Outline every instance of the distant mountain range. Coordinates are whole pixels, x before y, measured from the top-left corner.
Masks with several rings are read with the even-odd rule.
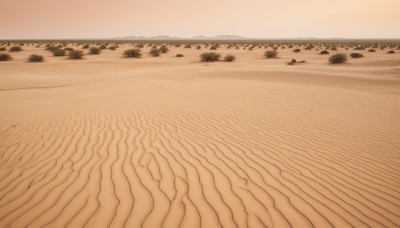
[[[148,37],[142,36],[133,36],[117,37],[113,39],[130,40],[234,40],[249,39],[249,38],[233,35],[227,35],[209,36],[205,36],[201,35],[189,38],[175,37],[170,36],[166,35],[161,35],[157,36]]]

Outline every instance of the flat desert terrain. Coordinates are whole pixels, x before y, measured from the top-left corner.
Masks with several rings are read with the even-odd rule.
[[[37,48],[36,44],[22,46],[23,51],[12,53],[13,61],[0,62],[0,227],[210,227],[400,227],[400,51],[390,54],[378,48],[375,52],[347,50],[329,51],[347,53],[360,52],[366,57],[358,59],[349,58],[348,63],[335,65],[327,63],[330,55],[320,55],[320,50],[303,50],[295,54],[292,48],[278,49],[278,58],[264,59],[265,48],[237,49],[222,45],[215,51],[223,56],[231,54],[237,58],[234,62],[200,62],[199,54],[210,50],[169,46],[170,51],[158,57],[149,56],[149,46],[142,48],[142,58],[124,58],[123,51],[133,47],[122,43],[117,50],[103,50],[100,55],[85,55],[83,60],[71,60],[66,57],[55,57],[42,46]],[[26,60],[32,54],[44,55],[45,61],[41,63],[31,63]],[[286,63],[294,58],[308,62],[291,66]],[[179,53],[184,54],[182,58],[174,57]]]

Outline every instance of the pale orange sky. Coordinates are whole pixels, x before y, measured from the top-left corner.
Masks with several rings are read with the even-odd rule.
[[[213,35],[228,34],[239,35],[252,38],[283,38],[314,37],[329,38],[333,37],[356,38],[400,38],[400,0],[249,0],[112,0],[0,0],[0,6],[2,14],[0,21],[0,39],[69,38],[108,38],[131,35],[144,36],[167,35],[185,37],[190,37],[198,35]]]

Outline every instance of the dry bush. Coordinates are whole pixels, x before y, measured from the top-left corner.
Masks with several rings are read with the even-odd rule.
[[[228,62],[232,62],[235,61],[236,57],[235,59],[235,56],[231,55],[228,55],[224,57],[224,61]]]
[[[170,50],[164,45],[162,45],[159,49],[160,52],[162,53],[166,53]]]
[[[14,46],[10,48],[10,52],[18,52],[22,51],[22,48],[19,46]]]
[[[44,61],[44,57],[40,55],[32,54],[34,55],[30,55],[28,59],[29,62],[42,62]]]
[[[12,59],[11,55],[6,53],[0,53],[0,61],[11,61]]]
[[[141,51],[140,49],[127,49],[129,50],[125,50],[123,54],[124,56],[132,58],[140,58],[142,56]]]
[[[264,54],[264,57],[269,58],[276,58],[278,54],[279,53],[275,50],[268,50],[270,51],[266,51]]]
[[[325,55],[330,54],[329,51],[325,50],[324,50],[320,52],[320,55]]]
[[[68,57],[69,55],[69,59],[82,59],[84,55],[84,53],[83,52],[78,50],[74,50],[74,51],[69,52]]]
[[[360,58],[364,57],[364,55],[360,53],[352,53],[349,55],[353,58]]]
[[[89,54],[96,55],[100,54],[101,52],[100,48],[95,47],[91,47],[89,51]]]
[[[347,60],[347,55],[342,53],[338,53],[333,55],[329,58],[329,62],[332,64],[341,64],[347,62],[348,58]]]
[[[210,62],[219,61],[220,56],[221,58],[220,54],[213,52],[207,52],[200,55],[200,57],[202,62]]]
[[[155,57],[161,56],[160,55],[160,51],[161,53],[160,49],[154,48],[152,48],[149,53],[151,55]]]
[[[53,56],[57,56],[55,57],[60,56],[65,56],[66,54],[66,53],[65,49],[57,49],[53,51]]]
[[[182,54],[177,54],[176,57],[184,57],[184,55]]]

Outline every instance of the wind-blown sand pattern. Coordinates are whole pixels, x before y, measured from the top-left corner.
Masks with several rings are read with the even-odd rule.
[[[85,60],[75,61],[48,58],[41,66],[23,62],[22,53],[17,53],[15,62],[1,63],[0,74],[0,227],[277,227],[400,227],[400,106],[399,55],[387,56],[383,52],[345,66],[328,66],[324,56],[304,54],[304,58],[313,63],[302,66],[287,66],[283,63],[294,54],[281,51],[281,59],[267,60],[260,58],[263,50],[220,50],[234,53],[239,60],[234,63],[198,63],[199,51],[180,48],[159,58],[123,59],[118,57],[122,50],[106,52],[99,56],[87,56]],[[184,53],[186,58],[175,58],[176,53]],[[388,58],[387,62],[376,60],[383,57]]]

